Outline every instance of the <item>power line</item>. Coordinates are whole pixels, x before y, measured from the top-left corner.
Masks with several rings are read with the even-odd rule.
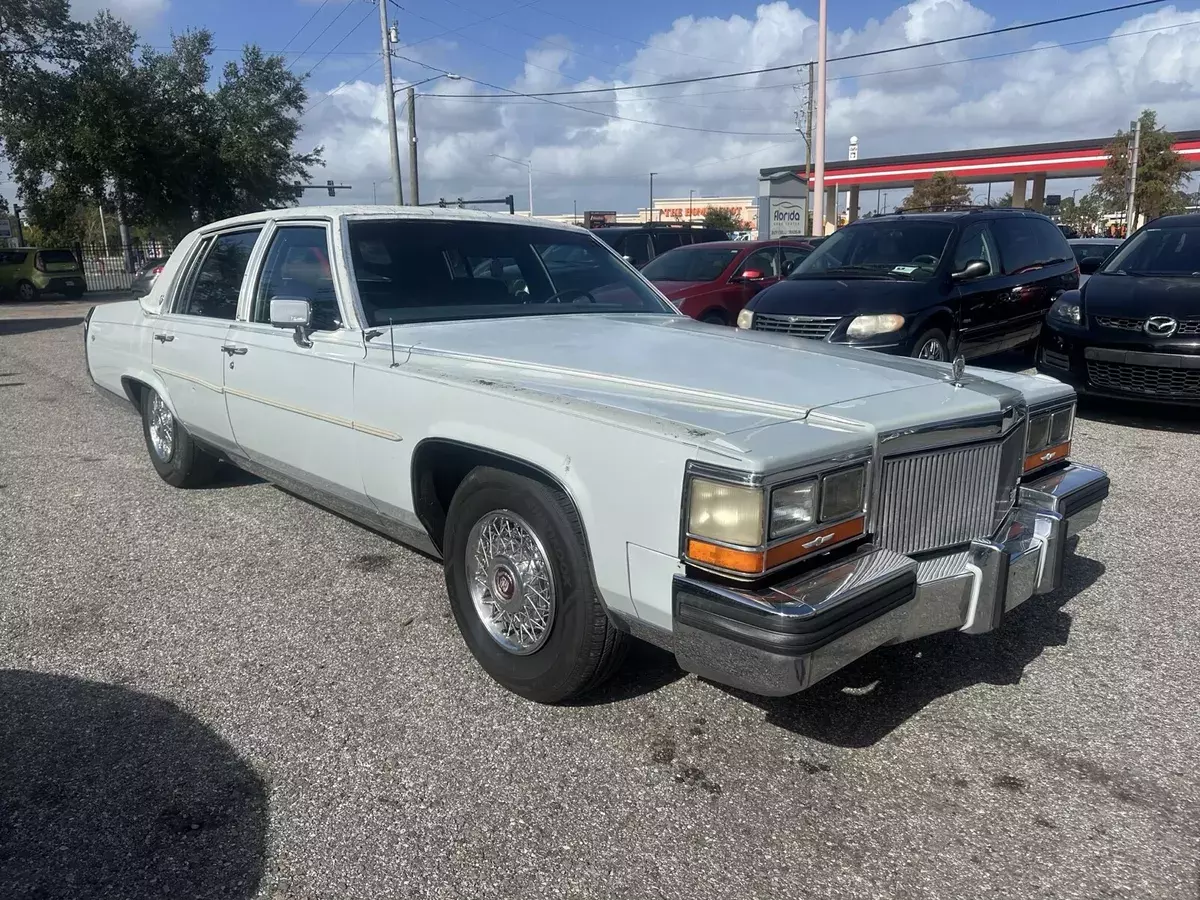
[[[374,14],[375,10],[369,7],[367,11],[364,15],[344,36],[311,67],[305,72],[305,77],[310,77],[317,68],[343,43],[360,28],[367,18]]]
[[[301,116],[306,114],[329,99],[334,95],[340,93],[344,88],[357,81],[358,78],[375,66],[380,54],[376,53],[376,59],[372,59],[365,67],[349,79],[345,81],[332,90],[325,93],[322,98],[313,103],[301,112]]]
[[[327,4],[330,0],[323,0],[313,13],[296,32],[285,44],[283,49],[277,52],[283,54],[292,43],[316,17]]]
[[[1091,11],[935,40],[829,58],[827,62],[841,62],[874,57],[899,52],[948,44],[983,37],[992,36],[1074,21],[1105,14],[1161,4],[1167,0],[1138,0],[1132,2]],[[704,82],[791,70],[807,64],[802,62],[735,72],[657,82],[563,91],[551,91],[523,94],[530,97],[547,97],[616,92]]]
[[[335,16],[318,34],[293,60],[288,66],[289,70],[319,41],[350,7],[350,3],[346,3],[342,8]]]

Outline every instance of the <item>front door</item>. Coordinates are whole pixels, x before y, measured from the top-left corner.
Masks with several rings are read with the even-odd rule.
[[[217,448],[230,449],[235,447],[224,398],[224,368],[226,356],[222,349],[230,326],[235,318],[242,284],[250,256],[261,230],[258,226],[202,238],[188,266],[182,286],[171,299],[169,310],[153,322],[152,366],[163,382],[176,416],[190,434]]]
[[[366,504],[356,452],[353,406],[354,363],[366,357],[362,333],[347,326],[330,268],[331,253],[327,226],[318,222],[281,225],[271,234],[258,278],[251,288],[247,314],[232,325],[226,340],[225,397],[234,437],[243,454],[260,465],[354,503]],[[312,309],[312,329],[306,340],[291,329],[274,328],[270,323],[270,300],[277,297],[308,300]]]
[[[764,247],[749,254],[730,278],[730,283],[739,286],[739,294],[729,307],[731,322],[758,292],[780,280],[781,266],[778,247]]]
[[[1009,292],[1018,284],[1017,279],[1005,276],[988,221],[973,223],[963,231],[956,247],[952,272],[962,272],[970,261],[982,260],[988,264],[990,272],[981,278],[958,282],[956,291],[959,308],[959,336],[958,351],[968,358],[986,355],[996,347],[1002,337],[1008,312]]]

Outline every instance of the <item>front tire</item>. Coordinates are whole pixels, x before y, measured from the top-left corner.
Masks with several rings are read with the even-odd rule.
[[[483,467],[474,469],[457,489],[449,509],[443,551],[447,588],[454,617],[467,646],[485,671],[498,683],[522,697],[542,703],[557,703],[587,692],[608,678],[624,658],[629,639],[611,623],[601,604],[592,581],[578,517],[568,498],[560,491],[508,471]]]
[[[932,328],[925,331],[914,341],[911,354],[914,358],[946,362],[951,361],[949,341],[945,333],[938,329]]]
[[[164,481],[173,486],[183,488],[201,487],[213,482],[217,466],[217,459],[198,446],[176,418],[158,393],[148,387],[143,390],[142,403],[143,433],[152,465]]]

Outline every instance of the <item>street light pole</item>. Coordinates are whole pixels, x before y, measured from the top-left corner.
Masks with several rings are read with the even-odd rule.
[[[490,156],[528,167],[529,189],[529,214],[532,218],[533,212],[533,195],[532,160],[520,160],[494,153]]]
[[[653,184],[655,172],[649,172],[649,204],[647,213],[649,223],[654,221],[653,207],[654,195]]]
[[[688,214],[689,224],[693,219],[693,201],[694,189],[689,189],[689,201]]]
[[[409,158],[411,201],[414,206],[419,204],[419,183],[415,103],[415,86],[409,86],[406,93],[409,142]]]
[[[379,5],[383,60],[384,64],[384,86],[387,103],[390,163],[396,205],[404,204],[400,162],[391,58],[390,39],[386,10],[386,0],[377,0]]]
[[[825,148],[827,63],[827,0],[819,0],[816,124],[813,152],[815,164],[814,187],[814,215],[813,230],[815,236],[824,236]]]
[[[1135,123],[1131,123],[1131,130],[1133,134],[1132,151],[1129,158],[1128,203],[1126,217],[1126,236],[1131,235],[1136,228],[1136,194],[1138,166],[1140,153],[1141,125],[1141,117]]]

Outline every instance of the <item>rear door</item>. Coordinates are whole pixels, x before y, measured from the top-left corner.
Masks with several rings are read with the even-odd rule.
[[[1005,296],[1016,281],[1005,276],[1000,257],[991,229],[992,222],[986,220],[970,223],[960,234],[956,247],[951,272],[962,272],[970,261],[982,260],[988,264],[990,271],[988,275],[973,280],[956,282],[958,305],[959,350],[967,357],[986,355],[1001,341],[1005,318]]]
[[[225,402],[224,377],[226,354],[222,349],[236,313],[248,262],[263,226],[258,225],[202,237],[185,267],[163,314],[153,321],[152,365],[167,389],[168,399],[177,417],[191,434],[216,447],[228,450],[236,449]]]
[[[991,223],[1007,278],[1012,282],[1002,299],[995,350],[999,351],[1024,345],[1037,338],[1045,315],[1056,298],[1066,289],[1078,285],[1073,253],[1058,228],[1046,219],[1029,216],[1012,215],[998,218]]]
[[[654,254],[650,234],[643,232],[636,232],[626,236],[619,252],[633,265],[639,269],[646,265],[653,258]]]

